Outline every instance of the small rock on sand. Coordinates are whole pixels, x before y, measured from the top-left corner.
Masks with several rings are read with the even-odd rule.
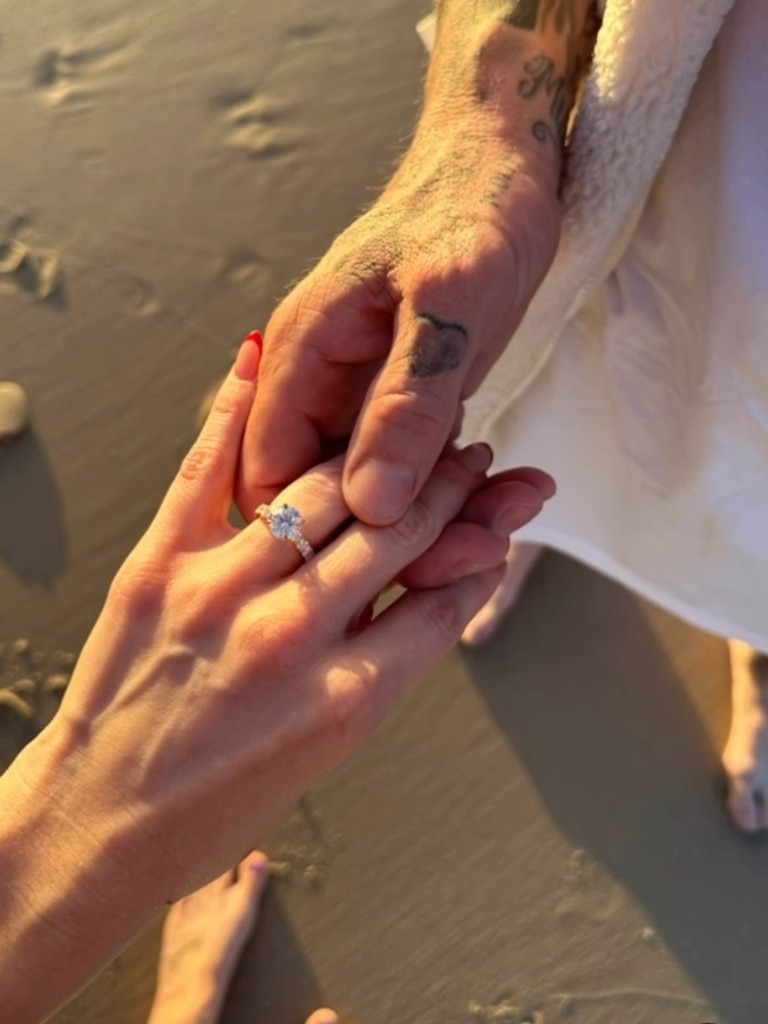
[[[20,696],[7,689],[0,690],[0,771],[5,771],[22,749],[32,738],[36,729],[34,708]]]
[[[23,678],[11,683],[8,689],[12,692],[23,698],[27,698],[33,695],[36,690],[36,682],[31,678]]]
[[[27,429],[30,419],[30,404],[26,393],[20,385],[12,382],[0,382],[0,442],[13,438],[22,433]]]
[[[65,691],[69,683],[69,676],[62,673],[50,675],[45,681],[44,686],[46,692],[53,694],[60,694]]]
[[[12,654],[17,657],[21,657],[25,656],[29,653],[31,645],[29,640],[25,638],[19,638],[12,643],[11,648]]]
[[[4,711],[13,717],[25,721],[31,721],[34,717],[34,708],[18,695],[8,690],[0,690],[0,712]]]
[[[63,669],[73,669],[77,659],[75,653],[59,650],[54,652],[53,659],[55,665]]]

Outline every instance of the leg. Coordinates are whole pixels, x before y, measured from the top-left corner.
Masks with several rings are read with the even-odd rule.
[[[732,676],[732,718],[730,732],[723,756],[723,763],[728,780],[729,789],[727,802],[730,815],[738,828],[749,833],[768,829],[768,657],[741,641],[731,640],[729,644]]]
[[[493,635],[505,614],[513,607],[531,572],[544,550],[540,545],[512,543],[507,559],[507,568],[504,578],[491,598],[465,629],[461,642],[470,646],[476,646],[486,641]]]
[[[243,860],[237,868],[175,904],[166,919],[160,956],[157,989],[148,1024],[216,1024],[241,951],[256,922],[259,904],[268,876],[268,862],[264,854],[256,852]],[[338,1024],[338,1018],[334,1012],[323,1008],[313,1013],[306,1024]]]

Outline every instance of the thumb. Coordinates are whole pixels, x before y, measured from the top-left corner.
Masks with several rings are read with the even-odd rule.
[[[400,518],[428,478],[449,438],[460,406],[462,390],[470,362],[470,339],[468,329],[460,320],[433,312],[430,304],[420,303],[418,307],[404,300],[400,307],[396,321],[396,335],[389,357],[369,391],[353,435],[345,467],[344,497],[352,512],[360,519],[372,525],[388,524]]]

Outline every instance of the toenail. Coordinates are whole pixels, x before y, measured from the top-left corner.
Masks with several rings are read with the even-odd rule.
[[[267,876],[269,865],[267,859],[258,859],[250,862],[249,866],[252,871],[260,877]]]

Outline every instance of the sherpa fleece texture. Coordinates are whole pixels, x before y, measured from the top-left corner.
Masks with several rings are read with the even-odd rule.
[[[561,240],[554,263],[509,345],[467,407],[463,435],[467,440],[487,436],[494,423],[537,375],[553,351],[565,323],[575,314],[593,289],[604,281],[625,249],[648,192],[667,153],[704,60],[734,0],[606,0],[592,65],[568,142],[568,154],[562,190],[563,220]],[[430,50],[434,40],[434,14],[418,25],[419,33]]]

